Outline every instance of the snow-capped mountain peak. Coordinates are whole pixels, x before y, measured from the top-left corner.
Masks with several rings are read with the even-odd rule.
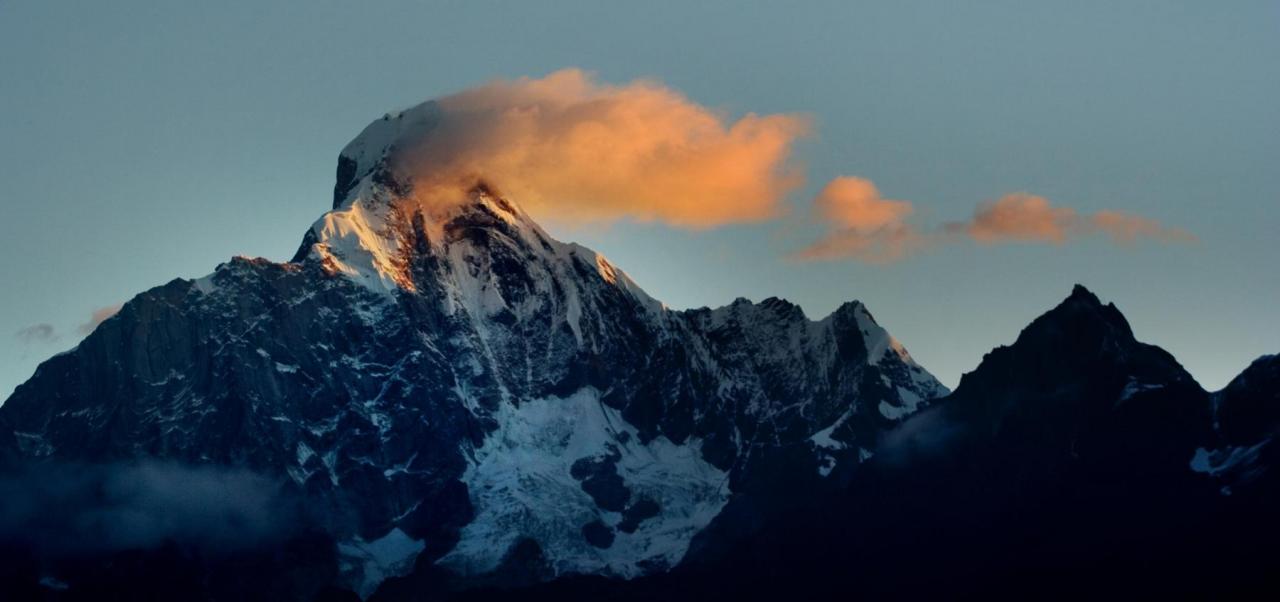
[[[0,423],[13,425],[16,453],[28,458],[90,459],[146,456],[247,467],[280,480],[327,516],[344,558],[346,582],[368,594],[383,579],[414,567],[413,554],[468,579],[504,569],[517,556],[543,578],[572,572],[630,577],[663,571],[681,562],[694,539],[731,503],[799,493],[769,486],[783,474],[803,488],[826,488],[866,459],[880,434],[946,391],[856,302],[816,322],[786,300],[738,301],[719,309],[670,310],[644,292],[625,272],[591,249],[555,240],[495,184],[477,178],[456,189],[420,182],[396,163],[415,137],[434,135],[436,109],[429,103],[372,123],[340,156],[333,205],[307,232],[292,262],[234,259],[197,281],[177,280],[139,295],[71,352],[52,358],[0,408]]]

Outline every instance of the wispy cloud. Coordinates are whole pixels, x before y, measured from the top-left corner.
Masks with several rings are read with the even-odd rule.
[[[24,344],[48,343],[58,341],[62,336],[54,325],[47,323],[38,323],[21,329],[14,334],[15,338]],[[122,304],[114,304],[92,310],[87,322],[79,325],[76,329],[81,335],[86,335],[92,332],[99,324],[117,314],[122,309]]]
[[[915,210],[912,202],[884,199],[870,181],[860,178],[844,176],[830,182],[814,200],[814,212],[830,226],[829,232],[816,242],[792,255],[797,260],[822,260],[849,259],[871,263],[890,263],[927,248],[970,240],[980,244],[1029,243],[1061,245],[1083,237],[1106,235],[1116,245],[1130,245],[1144,239],[1165,243],[1191,243],[1197,240],[1193,234],[1181,228],[1167,227],[1155,220],[1115,210],[1103,210],[1090,214],[1081,214],[1072,208],[1053,205],[1047,198],[1023,192],[1013,193],[978,205],[972,217],[964,221],[946,223],[938,228],[923,230],[908,222]]]
[[[965,222],[953,222],[945,226],[946,231],[966,234],[979,243],[992,244],[1006,242],[1033,242],[1062,244],[1072,239],[1101,233],[1107,235],[1114,244],[1129,245],[1143,238],[1163,242],[1196,242],[1196,237],[1186,230],[1166,227],[1154,220],[1114,210],[1104,210],[1083,216],[1071,208],[1054,206],[1045,198],[1020,191],[980,204],[971,219]]]
[[[1132,244],[1142,238],[1174,243],[1191,243],[1198,242],[1198,238],[1187,230],[1174,227],[1165,227],[1157,221],[1138,216],[1115,211],[1103,210],[1088,217],[1091,227],[1109,236],[1115,244],[1123,245]]]
[[[44,343],[56,341],[59,337],[54,326],[47,323],[40,323],[34,325],[28,326],[16,332],[14,336],[21,342],[25,344]]]
[[[238,549],[287,536],[299,523],[298,504],[277,481],[256,473],[230,467],[196,466],[146,460],[137,462],[82,464],[51,462],[0,474],[0,522],[0,540],[28,541],[43,553],[55,555],[152,548],[172,542],[199,547],[203,552]]]

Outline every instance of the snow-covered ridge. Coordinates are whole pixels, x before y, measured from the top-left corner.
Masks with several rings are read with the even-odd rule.
[[[665,307],[644,292],[627,274],[596,252],[576,244],[562,243],[550,237],[512,200],[500,197],[482,182],[465,193],[465,198],[452,203],[420,202],[411,191],[406,194],[375,180],[374,174],[365,174],[350,191],[342,204],[317,220],[308,233],[309,248],[304,256],[319,261],[330,273],[341,274],[375,292],[391,296],[397,291],[414,292],[415,286],[405,267],[412,255],[422,250],[412,248],[411,234],[415,226],[422,229],[431,245],[430,252],[450,263],[454,274],[469,273],[462,250],[455,247],[447,228],[476,214],[500,222],[503,234],[514,239],[523,252],[539,255],[545,265],[570,265],[576,256],[595,269],[601,280],[623,291],[649,310],[660,311]],[[461,307],[492,307],[495,299],[457,299]],[[362,162],[375,153],[361,143],[353,150]],[[470,291],[481,296],[493,294],[492,287]],[[374,138],[388,133],[380,129],[373,129]]]

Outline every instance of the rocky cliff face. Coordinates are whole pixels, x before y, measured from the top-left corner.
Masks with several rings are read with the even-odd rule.
[[[301,495],[341,542],[347,581],[367,595],[386,577],[407,570],[416,556],[460,575],[493,574],[515,553],[542,579],[570,572],[630,577],[667,570],[681,561],[695,537],[732,501],[751,496],[786,495],[767,486],[780,474],[802,474],[815,487],[868,457],[878,435],[946,391],[856,301],[815,322],[786,300],[738,301],[724,308],[672,311],[643,292],[626,274],[590,249],[553,240],[513,202],[479,179],[450,203],[425,202],[395,166],[398,139],[407,131],[430,133],[431,103],[373,124],[341,153],[333,208],[309,229],[295,259],[287,263],[237,257],[199,280],[176,280],[137,296],[74,349],[49,360],[0,409],[9,451],[27,463],[149,458],[249,468],[277,479]]]

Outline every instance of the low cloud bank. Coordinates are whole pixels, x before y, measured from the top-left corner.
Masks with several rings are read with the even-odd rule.
[[[155,548],[170,541],[214,550],[231,550],[251,546],[288,535],[298,523],[297,507],[277,482],[244,470],[203,466],[193,467],[155,460],[118,464],[38,464],[0,475],[0,541],[25,543],[46,554],[92,553]]]
[[[898,467],[910,466],[919,461],[941,457],[967,434],[967,429],[945,413],[945,406],[933,406],[909,417],[899,425],[882,436],[876,448],[876,455],[883,462],[891,466]]]

